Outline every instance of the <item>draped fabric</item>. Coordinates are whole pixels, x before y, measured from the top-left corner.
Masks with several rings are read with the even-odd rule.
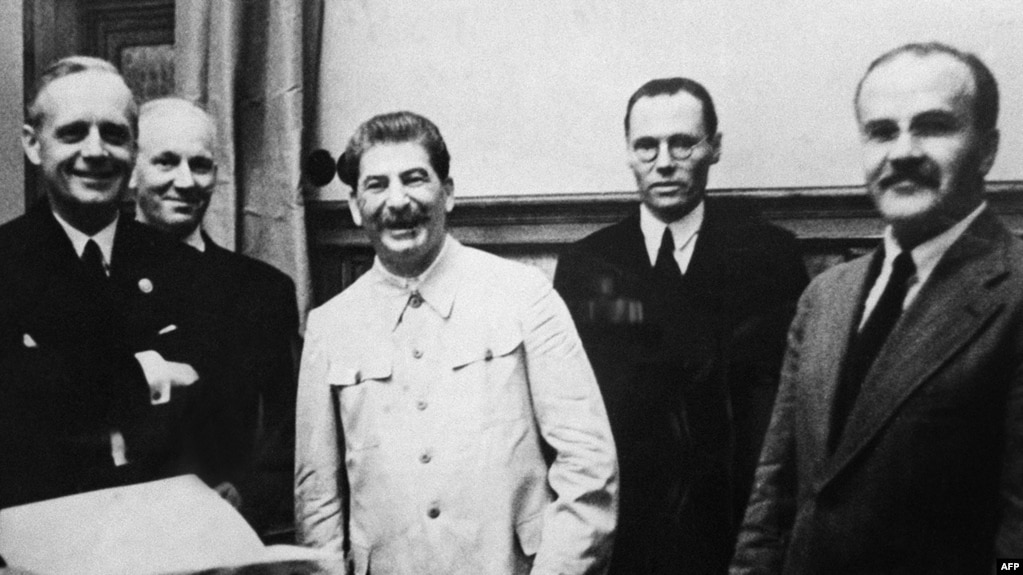
[[[307,127],[315,125],[314,110],[322,0],[177,0],[175,12],[175,81],[177,94],[205,105],[217,124],[219,139],[217,152],[218,184],[204,223],[207,233],[220,245],[271,263],[295,279],[300,310],[309,309],[311,292],[301,168],[309,139]]]

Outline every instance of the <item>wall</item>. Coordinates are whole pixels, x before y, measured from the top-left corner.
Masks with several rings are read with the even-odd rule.
[[[635,187],[625,163],[622,118],[629,94],[651,77],[687,74],[705,84],[717,100],[725,155],[711,173],[711,188],[817,187],[857,185],[863,182],[851,99],[856,83],[870,61],[885,50],[909,41],[942,40],[979,54],[995,72],[1005,96],[1001,118],[1002,149],[991,180],[1023,180],[1023,88],[1023,57],[1019,33],[1023,26],[1023,5],[1017,0],[859,0],[852,2],[713,0],[517,0],[513,2],[354,0],[326,3],[319,136],[322,145],[337,154],[356,125],[376,113],[406,108],[426,114],[439,125],[452,151],[457,196],[628,191]],[[337,180],[321,192],[325,199],[345,196]]]
[[[0,223],[5,222],[24,212],[24,158],[19,137],[23,120],[23,87],[22,83],[23,55],[23,8],[21,0],[0,2],[0,70],[4,71],[4,81],[0,82]]]

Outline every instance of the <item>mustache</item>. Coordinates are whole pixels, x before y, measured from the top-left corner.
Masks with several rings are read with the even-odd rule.
[[[398,211],[384,209],[377,217],[377,221],[380,226],[386,228],[406,229],[416,227],[429,221],[429,217],[422,209],[410,208]]]
[[[940,181],[934,170],[925,165],[906,168],[897,168],[890,174],[881,178],[878,183],[882,187],[888,187],[896,185],[903,182],[908,182],[923,186],[935,187],[939,185]]]

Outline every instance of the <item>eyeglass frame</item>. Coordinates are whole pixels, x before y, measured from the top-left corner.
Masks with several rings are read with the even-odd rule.
[[[691,158],[697,148],[702,144],[710,142],[711,134],[706,135],[691,145],[686,147],[684,154],[675,155],[672,151],[671,139],[682,136],[679,134],[674,134],[667,139],[668,149],[668,153],[673,161],[684,161]],[[655,141],[655,138],[649,137],[642,137],[632,143],[631,150],[641,162],[646,163],[654,162],[660,154],[661,142],[666,141],[663,139],[656,139],[658,145],[653,148],[653,154],[648,159],[637,149],[636,144],[640,141],[648,138]]]

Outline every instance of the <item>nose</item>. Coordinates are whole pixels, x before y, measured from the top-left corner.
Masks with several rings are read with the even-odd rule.
[[[919,158],[921,152],[916,138],[912,133],[907,130],[903,130],[893,141],[888,154],[889,160],[894,161]]]
[[[656,170],[663,175],[668,175],[676,169],[676,161],[672,158],[667,141],[661,141],[658,145],[658,151],[654,165]]]
[[[106,156],[106,149],[103,140],[99,133],[98,127],[93,126],[83,141],[81,148],[81,153],[83,157],[90,158],[100,158]]]
[[[188,189],[195,186],[195,181],[190,168],[184,161],[175,169],[174,180],[174,187],[180,189]]]
[[[400,184],[393,184],[388,187],[385,198],[385,205],[391,209],[401,209],[409,205],[410,201],[404,186]]]

